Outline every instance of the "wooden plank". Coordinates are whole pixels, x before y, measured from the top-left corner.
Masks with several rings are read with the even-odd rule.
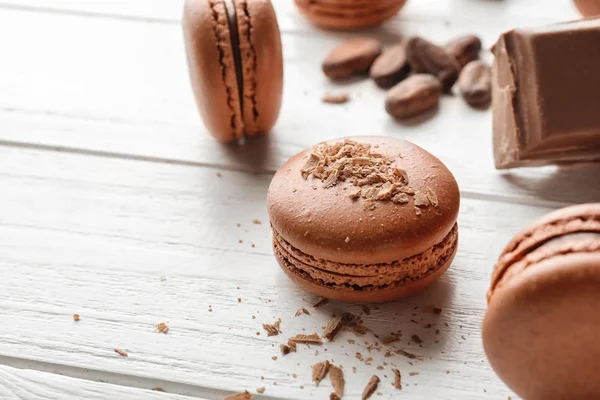
[[[421,0],[410,1],[393,21],[403,20],[442,19],[450,21],[456,21],[474,19],[485,20],[496,19],[501,20],[510,17],[508,22],[513,24],[517,21],[523,20],[544,22],[579,17],[577,12],[571,0],[555,0],[550,7],[546,0],[538,0],[501,2],[490,0],[478,2],[467,0],[457,0],[450,2],[446,0]],[[51,0],[1,0],[0,7],[15,8],[34,11],[63,12],[77,13],[88,16],[136,19],[168,23],[179,21],[184,0],[129,0],[119,1],[115,0],[101,1]],[[278,13],[283,28],[288,29],[293,26],[309,29],[302,19],[295,18],[297,13],[292,0],[275,0],[273,3]]]
[[[320,73],[319,60],[341,39],[339,34],[307,35],[285,34],[286,84],[284,104],[280,120],[269,141],[257,141],[248,146],[220,146],[207,135],[198,118],[190,91],[178,25],[86,18],[69,15],[5,10],[0,16],[0,37],[3,37],[4,72],[0,77],[0,139],[3,144],[37,146],[105,155],[204,165],[214,165],[241,170],[274,171],[290,156],[316,142],[345,135],[384,134],[414,141],[440,157],[455,174],[464,193],[515,202],[556,205],[597,199],[600,180],[594,169],[566,169],[544,168],[505,173],[495,171],[491,161],[490,113],[472,111],[458,98],[444,97],[438,114],[420,124],[397,124],[383,110],[384,93],[367,80],[342,86],[331,83]],[[403,21],[402,32],[417,32],[440,40],[471,29],[468,23],[445,25],[441,22]],[[353,95],[353,101],[344,106],[323,105],[320,100],[324,91],[347,91]],[[487,38],[493,38],[499,31],[492,25],[480,28]],[[379,34],[390,43],[396,35],[393,30]],[[18,35],[19,41],[7,40]]]
[[[46,400],[50,399],[73,400],[85,399],[92,400],[118,399],[123,400],[186,400],[191,398],[152,390],[144,390],[103,383],[93,382],[81,379],[76,379],[55,374],[31,370],[13,368],[0,364],[0,391],[3,400]]]
[[[4,191],[0,201],[0,325],[11,328],[0,330],[0,355],[62,366],[90,370],[88,379],[108,373],[180,383],[172,393],[207,396],[205,390],[227,392],[264,387],[272,398],[305,398],[326,396],[331,389],[328,381],[316,389],[310,381],[310,365],[327,357],[345,366],[348,396],[357,396],[372,373],[382,374],[382,394],[392,394],[390,361],[401,368],[407,384],[402,393],[408,399],[440,397],[468,399],[487,398],[490,394],[505,398],[509,393],[484,360],[479,333],[491,268],[502,247],[523,224],[549,210],[543,208],[464,199],[460,216],[461,248],[449,273],[432,288],[405,300],[383,305],[363,319],[382,338],[399,329],[404,333],[399,345],[423,357],[418,362],[399,356],[384,358],[384,351],[369,353],[364,342],[377,340],[370,334],[361,339],[345,332],[338,341],[282,357],[277,346],[295,333],[319,331],[332,314],[347,311],[361,314],[361,306],[333,302],[318,310],[308,307],[312,315],[294,318],[295,310],[313,300],[310,295],[293,287],[280,271],[272,255],[264,200],[269,178],[230,171],[216,178],[215,169],[0,147],[0,182]],[[283,334],[268,339],[260,324],[281,318]],[[154,324],[167,321],[171,329],[166,336],[155,331]],[[370,367],[355,358],[356,351],[375,359]],[[423,348],[409,340],[414,333],[424,340]],[[118,357],[113,348],[128,350],[129,357]],[[433,305],[444,308],[440,317],[430,312]],[[72,320],[73,312],[82,315],[79,323]],[[251,223],[253,217],[262,220],[261,225]]]

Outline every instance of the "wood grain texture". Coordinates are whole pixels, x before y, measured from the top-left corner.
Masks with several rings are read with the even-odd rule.
[[[143,390],[90,381],[62,376],[52,373],[46,373],[37,371],[18,369],[0,365],[0,392],[3,400],[45,400],[54,399],[69,400],[73,399],[102,400],[110,399],[131,400],[189,400],[189,397],[176,395],[152,390]]]
[[[337,42],[355,35],[318,31],[297,15],[291,1],[274,0],[283,34],[286,74],[284,106],[279,122],[269,140],[254,141],[242,146],[220,146],[212,140],[199,120],[189,87],[179,24],[182,0],[77,1],[73,0],[0,0],[0,47],[3,52],[0,97],[0,326],[0,364],[36,371],[0,366],[0,399],[60,398],[179,399],[178,394],[215,400],[237,391],[267,387],[261,398],[325,398],[332,389],[328,379],[316,389],[311,381],[310,365],[325,358],[344,366],[347,385],[344,398],[358,398],[370,375],[379,374],[383,397],[454,399],[505,398],[511,394],[490,369],[483,353],[479,332],[492,265],[506,242],[526,223],[561,205],[600,199],[600,179],[597,167],[570,169],[544,168],[498,173],[491,162],[490,112],[473,112],[457,97],[445,97],[438,112],[419,123],[397,124],[383,110],[384,93],[368,80],[339,85],[328,81],[320,72],[320,60]],[[273,257],[265,204],[266,192],[272,173],[290,156],[316,142],[340,136],[382,134],[410,139],[440,157],[457,176],[462,192],[459,253],[449,272],[436,285],[409,299],[379,306],[363,317],[373,332],[362,338],[343,332],[336,342],[281,356],[277,346],[296,333],[320,332],[332,314],[348,311],[362,315],[362,306],[332,302],[318,310],[308,307],[313,297],[289,284]],[[391,44],[403,35],[419,34],[440,42],[462,33],[479,33],[488,47],[502,31],[515,26],[546,23],[576,17],[571,1],[522,1],[412,0],[399,16],[381,29],[363,32]],[[404,336],[395,346],[420,355],[419,361],[367,349],[367,344],[400,329]],[[353,100],[345,106],[326,106],[319,101],[325,91],[349,91]],[[281,318],[283,335],[268,338],[260,325]],[[399,393],[393,387],[392,366],[402,370],[404,389]],[[355,352],[375,358],[369,367],[355,359]],[[159,334],[153,325],[168,322],[169,334]],[[293,316],[303,304],[312,315]],[[159,385],[171,394],[145,391]],[[410,339],[414,333],[424,340],[422,347]],[[130,356],[120,358],[113,349],[125,349]],[[443,309],[441,316],[431,313],[433,305]],[[79,313],[82,320],[73,322],[72,313]]]
[[[399,329],[404,333],[400,346],[424,357],[412,367],[401,355],[386,359],[383,352],[367,351],[363,341],[374,342],[373,336],[358,338],[344,333],[337,342],[282,357],[277,346],[295,333],[319,331],[332,314],[346,311],[361,313],[361,307],[334,302],[308,316],[294,317],[296,309],[311,302],[312,297],[293,287],[280,271],[272,255],[264,199],[270,178],[229,171],[217,177],[214,169],[0,147],[0,181],[5,190],[0,202],[0,269],[0,324],[12,329],[0,331],[0,355],[91,370],[90,375],[103,372],[183,383],[173,393],[208,396],[215,391],[224,392],[268,386],[267,394],[276,398],[306,398],[328,394],[329,382],[315,389],[310,380],[310,364],[327,357],[343,365],[349,375],[353,365],[359,369],[345,390],[350,397],[359,395],[367,378],[384,362],[392,362],[404,372],[417,371],[420,375],[407,378],[403,397],[415,399],[434,394],[463,399],[486,397],[484,390],[502,397],[508,393],[486,363],[481,348],[479,330],[491,268],[504,243],[527,221],[548,211],[543,208],[464,199],[460,218],[461,246],[454,265],[439,283],[419,295],[383,306],[363,318],[382,338]],[[260,324],[272,322],[281,317],[283,335],[267,338]],[[370,367],[361,364],[353,357],[357,351],[375,359]],[[167,335],[157,333],[152,325],[166,321],[171,328]],[[409,340],[416,333],[425,341],[422,348]],[[114,347],[130,352],[126,359],[115,354]],[[430,311],[434,305],[444,308],[439,318]],[[382,393],[392,394],[392,384],[382,386]],[[74,312],[82,317],[76,324],[71,318]],[[251,222],[255,218],[264,222],[259,225]],[[345,342],[356,338],[355,346]]]
[[[99,152],[165,161],[220,166],[242,170],[274,171],[291,155],[319,141],[347,135],[384,134],[401,137],[415,142],[440,157],[456,175],[463,193],[503,199],[507,201],[554,206],[597,199],[600,180],[595,168],[559,169],[553,167],[500,173],[494,169],[491,154],[490,112],[474,112],[458,97],[445,97],[437,114],[420,123],[399,124],[390,119],[383,107],[384,93],[368,79],[341,86],[328,81],[320,71],[320,59],[346,35],[329,33],[304,35],[291,33],[283,35],[286,63],[286,82],[282,114],[270,140],[255,142],[243,147],[223,147],[213,141],[200,123],[189,87],[180,29],[177,24],[165,24],[103,18],[97,19],[66,14],[5,10],[0,16],[0,37],[19,36],[19,42],[6,40],[4,69],[8,72],[0,75],[0,120],[5,128],[0,131],[0,140],[10,144],[43,146],[71,151]],[[435,18],[431,21],[407,20],[377,34],[389,44],[400,34],[418,33],[440,41],[464,32],[481,32],[489,46],[503,29],[474,18],[465,23],[447,24]],[[354,100],[343,106],[323,105],[320,100],[325,91],[349,91]],[[506,5],[504,22],[514,6]],[[40,60],[44,60],[44,68],[38,68]],[[41,39],[38,31],[46,32]]]

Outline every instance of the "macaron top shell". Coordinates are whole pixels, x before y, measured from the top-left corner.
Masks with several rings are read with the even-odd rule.
[[[485,352],[493,368],[510,388],[525,399],[586,399],[597,398],[600,391],[600,380],[596,377],[600,366],[600,349],[598,345],[600,289],[600,204],[585,204],[559,210],[545,216],[515,236],[505,249],[496,266],[492,283],[488,296],[488,309],[484,320],[482,333]]]
[[[221,141],[230,142],[269,131],[276,121],[280,109],[283,83],[283,66],[280,34],[275,13],[269,0],[185,0],[183,26],[190,77],[197,104],[203,120],[211,134]]]
[[[309,160],[318,147],[306,150],[293,157],[281,167],[273,179],[268,194],[268,209],[272,227],[284,239],[297,249],[318,259],[349,264],[366,264],[389,263],[421,253],[438,243],[449,233],[456,221],[460,202],[458,186],[452,174],[437,158],[421,148],[407,141],[388,137],[353,137],[350,141],[369,146],[371,152],[383,155],[391,161],[387,167],[405,171],[408,181],[402,202],[384,201],[371,201],[361,197],[353,198],[361,188],[352,184],[350,179],[328,185],[327,179],[323,180],[303,173]],[[323,143],[328,146],[344,143],[344,138]]]
[[[492,276],[492,280],[488,294],[488,301],[490,300],[496,287],[510,268],[516,263],[524,259],[526,255],[546,241],[564,235],[580,232],[600,232],[600,203],[592,203],[568,207],[550,213],[539,219],[519,233],[508,243],[495,266]]]

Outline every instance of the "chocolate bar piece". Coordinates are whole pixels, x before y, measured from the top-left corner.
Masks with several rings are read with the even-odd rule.
[[[600,18],[592,18],[540,28],[514,30],[502,34],[494,48],[495,60],[493,67],[493,124],[495,164],[498,169],[556,164],[600,161]]]

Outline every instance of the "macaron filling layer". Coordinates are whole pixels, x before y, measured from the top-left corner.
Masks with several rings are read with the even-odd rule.
[[[236,9],[234,2],[234,0],[224,0],[227,13],[227,19],[229,30],[232,50],[233,62],[236,75],[238,95],[239,95],[240,110],[243,110],[244,101],[243,100],[243,77],[241,56],[240,47],[240,41]]]
[[[556,256],[585,252],[600,252],[600,216],[591,215],[587,216],[565,218],[556,220],[538,227],[522,235],[509,246],[500,258],[495,268],[490,289],[487,296],[489,302],[495,289],[504,285],[525,269],[540,262]]]
[[[438,243],[424,252],[404,259],[385,264],[370,264],[366,265],[346,264],[315,258],[294,247],[273,229],[273,245],[275,254],[282,266],[292,273],[315,284],[338,290],[353,291],[368,291],[399,287],[406,283],[424,278],[444,266],[454,253],[458,239],[458,229],[456,223],[449,233]]]

